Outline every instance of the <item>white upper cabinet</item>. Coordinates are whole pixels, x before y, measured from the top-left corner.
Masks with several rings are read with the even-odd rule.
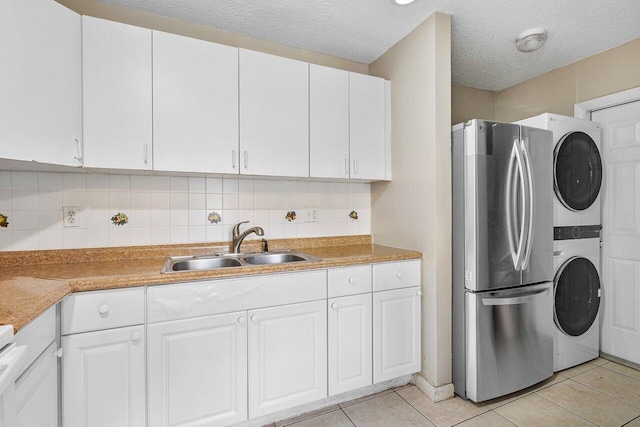
[[[148,170],[152,169],[152,51],[151,47],[152,37],[151,30],[96,18],[83,16],[83,100],[84,122],[84,165],[88,167]]]
[[[239,49],[240,59],[240,174],[302,177],[309,177],[309,63],[247,50]]]
[[[41,162],[61,165],[80,166],[80,162],[75,159],[82,134],[81,57],[81,16],[51,0],[0,0],[0,158]]]
[[[309,76],[310,110],[310,176],[322,178],[349,178],[349,76],[349,72],[317,65],[310,64]]]
[[[213,43],[157,31],[153,31],[153,152],[154,170],[223,173],[238,173],[238,49]]]
[[[350,79],[349,83],[350,151],[350,178],[373,180],[385,179],[385,165],[386,136],[385,115],[386,104],[385,95],[385,81],[381,78],[355,73],[349,73]]]

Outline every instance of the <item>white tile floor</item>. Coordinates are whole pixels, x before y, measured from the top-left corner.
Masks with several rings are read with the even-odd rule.
[[[456,397],[435,404],[414,386],[410,385],[389,390],[275,423],[271,427],[355,426],[359,427],[374,426],[485,426],[489,427],[512,426],[612,426],[640,427],[640,371],[601,358],[558,373],[551,378],[531,388],[491,401],[475,404]]]

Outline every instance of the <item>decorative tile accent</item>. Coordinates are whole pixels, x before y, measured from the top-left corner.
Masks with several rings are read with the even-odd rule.
[[[355,221],[358,220],[358,215],[357,211],[353,210],[349,213],[349,218],[350,218]]]
[[[294,211],[288,211],[286,214],[285,219],[289,222],[295,221],[296,219],[296,212]]]
[[[7,228],[9,224],[8,219],[8,217],[2,214],[0,214],[0,227],[5,228]]]
[[[213,224],[217,224],[221,222],[222,218],[220,214],[216,212],[213,212],[209,213],[207,218],[209,222]]]
[[[119,226],[127,224],[129,221],[129,219],[127,215],[123,213],[119,212],[112,217],[111,216],[111,220],[113,224]]]

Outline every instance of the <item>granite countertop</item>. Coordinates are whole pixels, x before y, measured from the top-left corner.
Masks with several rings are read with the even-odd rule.
[[[158,246],[42,251],[8,252],[0,253],[0,324],[12,324],[16,332],[71,292],[76,292],[195,281],[226,277],[237,277],[334,267],[423,258],[420,252],[372,244],[370,236],[349,236],[341,237],[273,240],[269,242],[271,249],[292,249],[316,257],[321,260],[300,263],[243,267],[205,271],[192,271],[168,274],[162,274],[161,270],[167,256],[208,254],[228,251],[228,243],[210,244]],[[258,242],[247,242],[243,247],[244,252],[260,251]]]

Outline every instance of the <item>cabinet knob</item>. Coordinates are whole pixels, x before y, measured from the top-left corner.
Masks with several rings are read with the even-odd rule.
[[[396,276],[398,279],[402,279],[403,275],[402,276],[402,272],[398,271],[396,274]]]
[[[136,332],[134,332],[131,336],[131,340],[134,342],[136,342],[140,340],[140,333]]]
[[[416,294],[417,296],[421,296],[422,295],[422,291],[417,291]]]
[[[337,308],[337,302],[336,304],[335,302],[331,304],[331,308],[334,310],[338,309]]]
[[[240,316],[237,320],[238,323],[241,324],[245,323],[245,319],[244,316]]]
[[[107,314],[109,310],[108,306],[104,304],[99,307],[99,313],[102,314]]]
[[[256,315],[252,315],[250,319],[251,319],[252,322],[256,322],[257,321],[257,317]]]
[[[356,283],[356,279],[353,277],[349,277],[348,282],[350,284],[354,284]]]

